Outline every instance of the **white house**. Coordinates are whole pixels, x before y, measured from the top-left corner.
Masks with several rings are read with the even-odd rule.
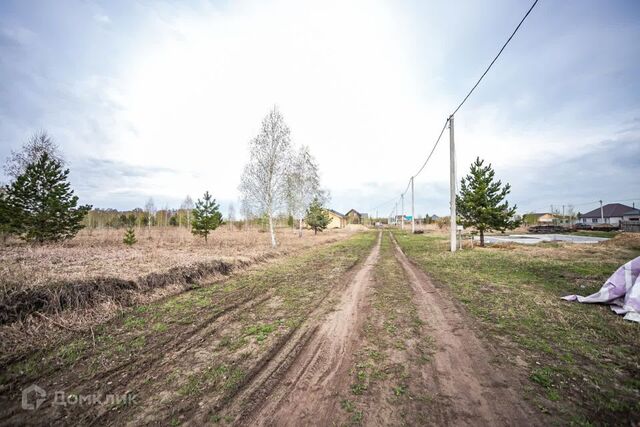
[[[629,211],[628,211],[623,214],[623,221],[640,221],[640,210],[638,209],[633,209]]]
[[[638,217],[633,215],[633,212],[639,212],[632,207],[617,203],[603,205],[602,208],[597,208],[589,212],[580,215],[579,222],[592,225],[599,224],[608,224],[616,226],[623,220],[633,220],[628,218]]]

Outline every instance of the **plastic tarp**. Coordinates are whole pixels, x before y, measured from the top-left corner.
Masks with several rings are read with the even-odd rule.
[[[614,273],[605,283],[598,292],[588,296],[570,295],[561,298],[568,301],[577,301],[581,303],[601,303],[610,304],[613,311],[620,315],[625,314],[624,319],[640,323],[640,257],[637,257],[617,269]]]

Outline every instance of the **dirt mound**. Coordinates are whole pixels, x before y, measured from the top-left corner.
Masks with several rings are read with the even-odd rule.
[[[634,250],[640,250],[640,233],[634,233],[624,232],[617,235],[613,238],[603,243],[606,245],[618,247]]]
[[[5,294],[0,302],[0,324],[7,324],[22,320],[35,313],[46,314],[59,313],[66,310],[87,309],[110,301],[121,306],[129,306],[135,303],[135,295],[170,285],[177,285],[187,289],[203,279],[216,275],[228,275],[235,270],[268,259],[270,255],[263,255],[251,259],[217,260],[196,263],[191,265],[174,267],[162,273],[151,273],[134,280],[125,280],[115,277],[99,277],[78,281],[52,283],[51,285],[26,288]]]

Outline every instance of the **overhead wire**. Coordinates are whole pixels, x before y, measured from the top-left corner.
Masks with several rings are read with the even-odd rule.
[[[445,121],[444,125],[429,154],[425,161],[420,168],[417,173],[410,178],[406,188],[401,194],[400,198],[402,198],[407,192],[410,186],[411,180],[420,174],[424,169],[432,156],[446,129],[451,117],[455,115],[466,102],[484,78],[513,38],[539,1],[540,0],[535,0],[532,4],[506,41],[491,62],[471,89],[458,105],[453,112]],[[392,201],[396,200],[395,197]]]

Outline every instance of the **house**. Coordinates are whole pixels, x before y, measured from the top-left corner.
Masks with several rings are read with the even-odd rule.
[[[360,213],[354,209],[350,209],[345,215],[348,224],[364,224],[365,220],[368,219],[368,214],[364,213]]]
[[[327,209],[327,213],[328,213],[330,217],[330,221],[327,227],[328,228],[332,229],[339,228],[344,228],[346,225],[347,221],[346,216],[336,211],[331,209]]]
[[[634,220],[630,218],[637,218],[639,216],[632,212],[638,211],[632,207],[618,203],[613,203],[602,206],[602,208],[597,208],[589,212],[580,215],[579,221],[585,224],[605,224],[618,225],[625,218],[629,218],[628,220]]]
[[[555,217],[552,213],[528,213],[524,215],[524,222],[531,225],[535,224],[544,225],[548,225],[553,224]]]
[[[638,209],[632,209],[622,214],[623,215],[622,220],[625,221],[640,221],[640,210]]]

